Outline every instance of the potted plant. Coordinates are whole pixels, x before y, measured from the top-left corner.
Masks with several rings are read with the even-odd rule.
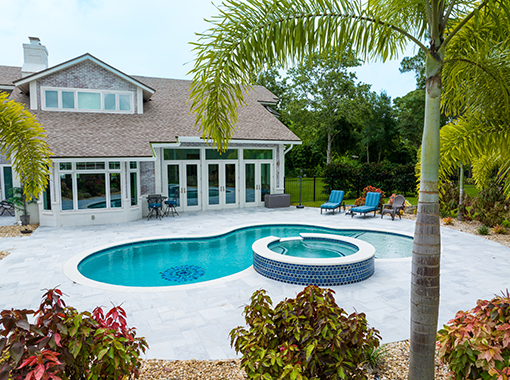
[[[27,205],[35,202],[34,200],[28,201],[27,200],[22,187],[13,187],[11,191],[12,191],[12,196],[9,200],[14,206],[18,211],[22,212],[22,216],[21,214],[20,218],[21,223],[24,227],[30,224],[30,216],[27,211]]]

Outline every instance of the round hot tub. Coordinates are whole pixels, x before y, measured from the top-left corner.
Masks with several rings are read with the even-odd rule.
[[[374,264],[375,248],[370,244],[360,240],[338,235],[311,233],[301,233],[300,237],[288,238],[282,238],[270,236],[255,241],[252,246],[253,254],[253,267],[259,274],[272,279],[284,282],[301,285],[334,286],[354,283],[365,280],[374,273]]]

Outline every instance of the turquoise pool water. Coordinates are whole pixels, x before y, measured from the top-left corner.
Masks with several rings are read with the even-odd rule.
[[[265,236],[295,237],[302,233],[328,233],[360,239],[373,245],[376,249],[376,258],[395,258],[410,257],[412,252],[412,238],[392,233],[346,229],[337,229],[321,227],[289,224],[290,225],[266,225],[241,228],[222,235],[204,238],[186,238],[143,241],[115,246],[92,254],[79,263],[78,270],[84,276],[90,279],[108,284],[140,287],[171,286],[202,282],[219,278],[237,273],[251,266],[253,261],[252,243]]]
[[[297,240],[289,240],[276,242],[269,245],[268,248],[274,252],[285,255],[297,257],[314,258],[336,258],[348,256],[358,252],[359,249],[351,244],[345,242],[339,241],[304,239],[299,239]]]

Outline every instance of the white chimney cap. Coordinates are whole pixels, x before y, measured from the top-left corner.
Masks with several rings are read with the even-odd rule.
[[[40,45],[41,45],[40,40],[38,37],[28,37],[31,44]]]

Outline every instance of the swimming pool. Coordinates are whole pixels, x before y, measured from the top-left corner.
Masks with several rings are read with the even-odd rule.
[[[365,230],[343,229],[294,224],[261,225],[240,228],[221,235],[198,238],[176,238],[139,241],[106,248],[90,254],[70,266],[76,266],[80,275],[88,279],[102,283],[134,287],[155,287],[191,284],[220,278],[240,272],[250,267],[253,262],[252,243],[265,236],[289,237],[297,236],[301,233],[328,233],[355,238],[368,242],[376,247],[376,258],[399,258],[412,256],[412,237],[386,232]],[[78,282],[75,275],[70,275],[67,269],[66,274],[74,281]]]

